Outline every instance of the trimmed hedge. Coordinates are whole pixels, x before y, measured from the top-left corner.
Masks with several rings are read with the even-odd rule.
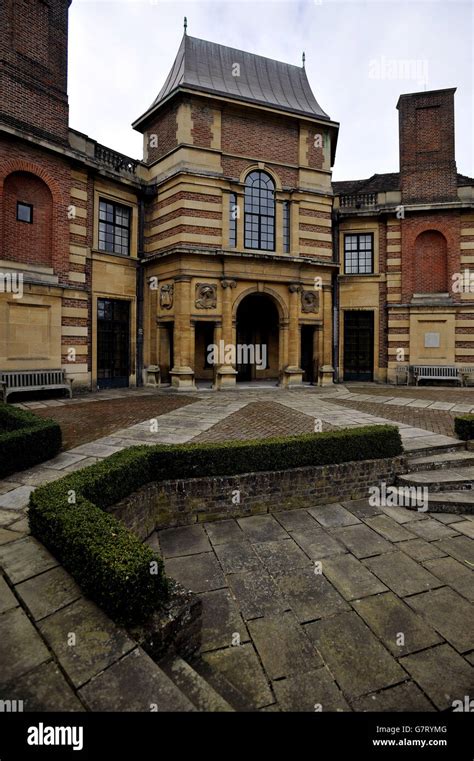
[[[32,533],[51,550],[76,579],[83,590],[114,618],[130,623],[148,617],[166,595],[168,587],[161,560],[116,518],[104,511],[148,482],[204,476],[232,475],[252,471],[275,470],[398,456],[404,452],[398,427],[388,425],[341,430],[326,433],[251,441],[204,444],[137,446],[119,452],[104,460],[55,482],[41,486],[30,497],[29,517]],[[152,561],[156,563],[154,575],[149,572]],[[72,495],[76,502],[71,504]]]
[[[474,440],[474,415],[468,414],[469,415],[456,416],[454,424],[455,432],[458,437],[463,440]]]
[[[0,403],[0,479],[17,471],[25,469],[54,457],[61,450],[62,440],[61,430],[59,424],[52,420],[41,418],[29,412]]]

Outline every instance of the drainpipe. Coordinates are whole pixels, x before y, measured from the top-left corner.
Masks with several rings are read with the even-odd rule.
[[[136,323],[137,327],[136,336],[136,383],[137,387],[143,386],[143,346],[144,298],[144,267],[143,263],[144,249],[144,198],[142,193],[139,198],[138,213],[138,263],[136,283],[136,292],[137,310]]]
[[[333,315],[333,366],[335,371],[334,380],[339,383],[339,291],[338,270],[332,274]],[[339,264],[339,226],[338,211],[333,211],[332,219],[333,225],[333,261]]]

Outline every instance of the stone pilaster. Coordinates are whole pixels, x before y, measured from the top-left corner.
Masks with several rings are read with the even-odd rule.
[[[191,298],[190,289],[191,277],[187,275],[180,275],[174,279],[174,308],[175,312],[173,341],[174,345],[174,364],[170,373],[172,386],[177,390],[189,390],[194,388],[194,372],[193,368],[194,360],[194,335],[190,320],[190,310]]]

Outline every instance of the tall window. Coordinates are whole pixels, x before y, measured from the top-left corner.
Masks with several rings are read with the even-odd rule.
[[[275,184],[269,175],[261,171],[253,171],[247,176],[245,184],[245,247],[248,248],[275,251]]]
[[[373,233],[367,234],[346,234],[344,237],[344,255],[345,257],[344,270],[346,274],[368,274],[373,273]]]
[[[283,247],[284,253],[290,253],[290,205],[289,201],[283,201]]]
[[[101,199],[99,203],[99,249],[108,252],[129,255],[130,251],[130,208],[113,202],[107,201]]]
[[[237,243],[237,222],[239,211],[237,204],[237,197],[235,193],[230,193],[229,198],[229,247],[236,247]]]

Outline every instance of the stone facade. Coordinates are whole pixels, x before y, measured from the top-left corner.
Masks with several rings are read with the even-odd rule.
[[[368,497],[368,487],[384,482],[391,486],[398,475],[407,471],[404,456],[399,457],[314,467],[293,468],[281,471],[268,471],[230,476],[209,477],[155,482],[146,485],[110,509],[125,525],[142,539],[146,539],[155,529],[180,526],[195,523],[306,507],[309,502],[314,505]]]
[[[376,175],[368,181],[331,183],[339,127],[316,104],[304,70],[270,61],[303,88],[309,107],[278,105],[266,94],[258,100],[203,87],[180,84],[163,92],[133,126],[143,134],[143,161],[132,160],[69,128],[67,100],[67,20],[69,0],[31,1],[35,35],[26,24],[23,4],[7,0],[2,4],[0,149],[0,371],[64,367],[76,389],[141,384],[148,366],[160,366],[162,381],[180,390],[194,389],[196,381],[211,381],[215,388],[227,388],[239,381],[272,380],[285,387],[307,381],[324,384],[353,377],[393,381],[398,361],[468,365],[474,362],[474,292],[452,290],[453,279],[474,264],[474,181],[457,174],[454,153],[454,90],[402,95],[398,104],[400,120],[400,175]],[[240,61],[244,70],[268,60],[184,36],[180,51],[185,72],[190,53]],[[345,269],[345,236],[367,236],[373,242],[371,271],[355,274]],[[224,358],[210,364],[208,346],[265,346],[266,366]],[[265,204],[254,221],[249,188],[253,176],[271,185],[272,220],[268,222]],[[33,209],[30,222],[18,218],[20,205]],[[22,296],[8,286],[16,277],[22,279]],[[363,329],[357,322],[362,311],[370,321]],[[355,334],[367,336],[363,346]]]

